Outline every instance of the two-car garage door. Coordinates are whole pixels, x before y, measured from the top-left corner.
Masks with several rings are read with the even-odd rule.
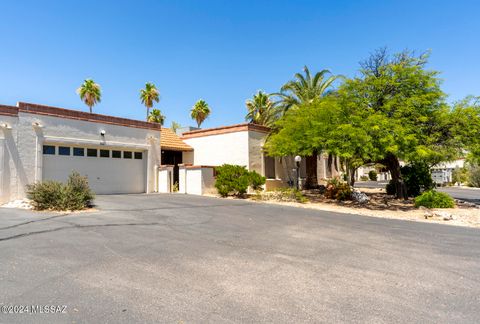
[[[79,147],[64,145],[43,145],[43,171],[42,176],[44,180],[55,180],[65,182],[72,171],[77,171],[82,175],[87,176],[90,186],[95,193],[100,194],[129,193],[140,193],[145,192],[146,166],[146,155],[144,151],[139,150],[121,149],[101,147]]]

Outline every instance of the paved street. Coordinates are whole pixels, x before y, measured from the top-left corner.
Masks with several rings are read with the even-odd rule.
[[[179,195],[114,195],[97,197],[98,211],[93,213],[59,214],[0,209],[0,302],[9,305],[67,305],[67,314],[47,314],[27,315],[0,314],[0,323],[84,323],[153,323],[244,322],[299,323],[303,322],[434,323],[475,323],[480,317],[480,231],[475,229],[374,218],[224,199]]]
[[[476,188],[453,187],[452,187],[445,187],[441,188],[438,188],[439,191],[445,192],[455,198],[474,203],[480,205],[480,189]]]

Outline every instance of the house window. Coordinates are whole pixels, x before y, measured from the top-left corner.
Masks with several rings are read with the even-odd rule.
[[[74,147],[73,150],[73,155],[76,156],[83,156],[85,155],[84,148],[82,148]]]
[[[45,145],[43,145],[43,154],[54,155],[55,155],[55,146]]]
[[[87,150],[87,156],[90,157],[97,157],[97,149],[93,149],[89,148]]]
[[[70,147],[66,147],[60,146],[59,149],[59,155],[70,156]]]
[[[134,158],[137,159],[142,159],[142,152],[134,152]]]
[[[100,157],[106,157],[106,158],[110,157],[110,151],[108,150],[100,150]]]
[[[276,178],[275,169],[275,158],[268,156],[264,156],[264,167],[265,177],[268,179],[274,179]]]
[[[128,151],[124,151],[123,154],[124,159],[131,159],[132,157],[132,152]]]
[[[113,150],[112,153],[112,158],[121,158],[121,151],[119,151]]]

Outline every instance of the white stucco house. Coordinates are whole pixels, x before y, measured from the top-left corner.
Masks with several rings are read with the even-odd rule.
[[[152,123],[41,105],[20,102],[15,106],[0,105],[0,201],[4,202],[25,197],[25,185],[48,179],[65,181],[73,169],[88,177],[91,188],[98,194],[155,192],[157,178],[156,169],[161,163],[160,146],[161,128],[159,124]]]

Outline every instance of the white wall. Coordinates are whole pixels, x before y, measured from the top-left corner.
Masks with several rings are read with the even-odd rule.
[[[18,118],[16,117],[6,116],[0,115],[0,123],[3,127],[6,123],[9,128],[2,127],[0,130],[0,204],[17,198],[20,178],[24,184],[27,180],[24,167],[19,158],[19,152],[16,144],[18,133]]]
[[[241,131],[239,132],[235,132],[184,139],[182,140],[194,149],[193,165],[201,165],[218,166],[224,164],[231,164],[242,165],[249,168],[249,131]]]

